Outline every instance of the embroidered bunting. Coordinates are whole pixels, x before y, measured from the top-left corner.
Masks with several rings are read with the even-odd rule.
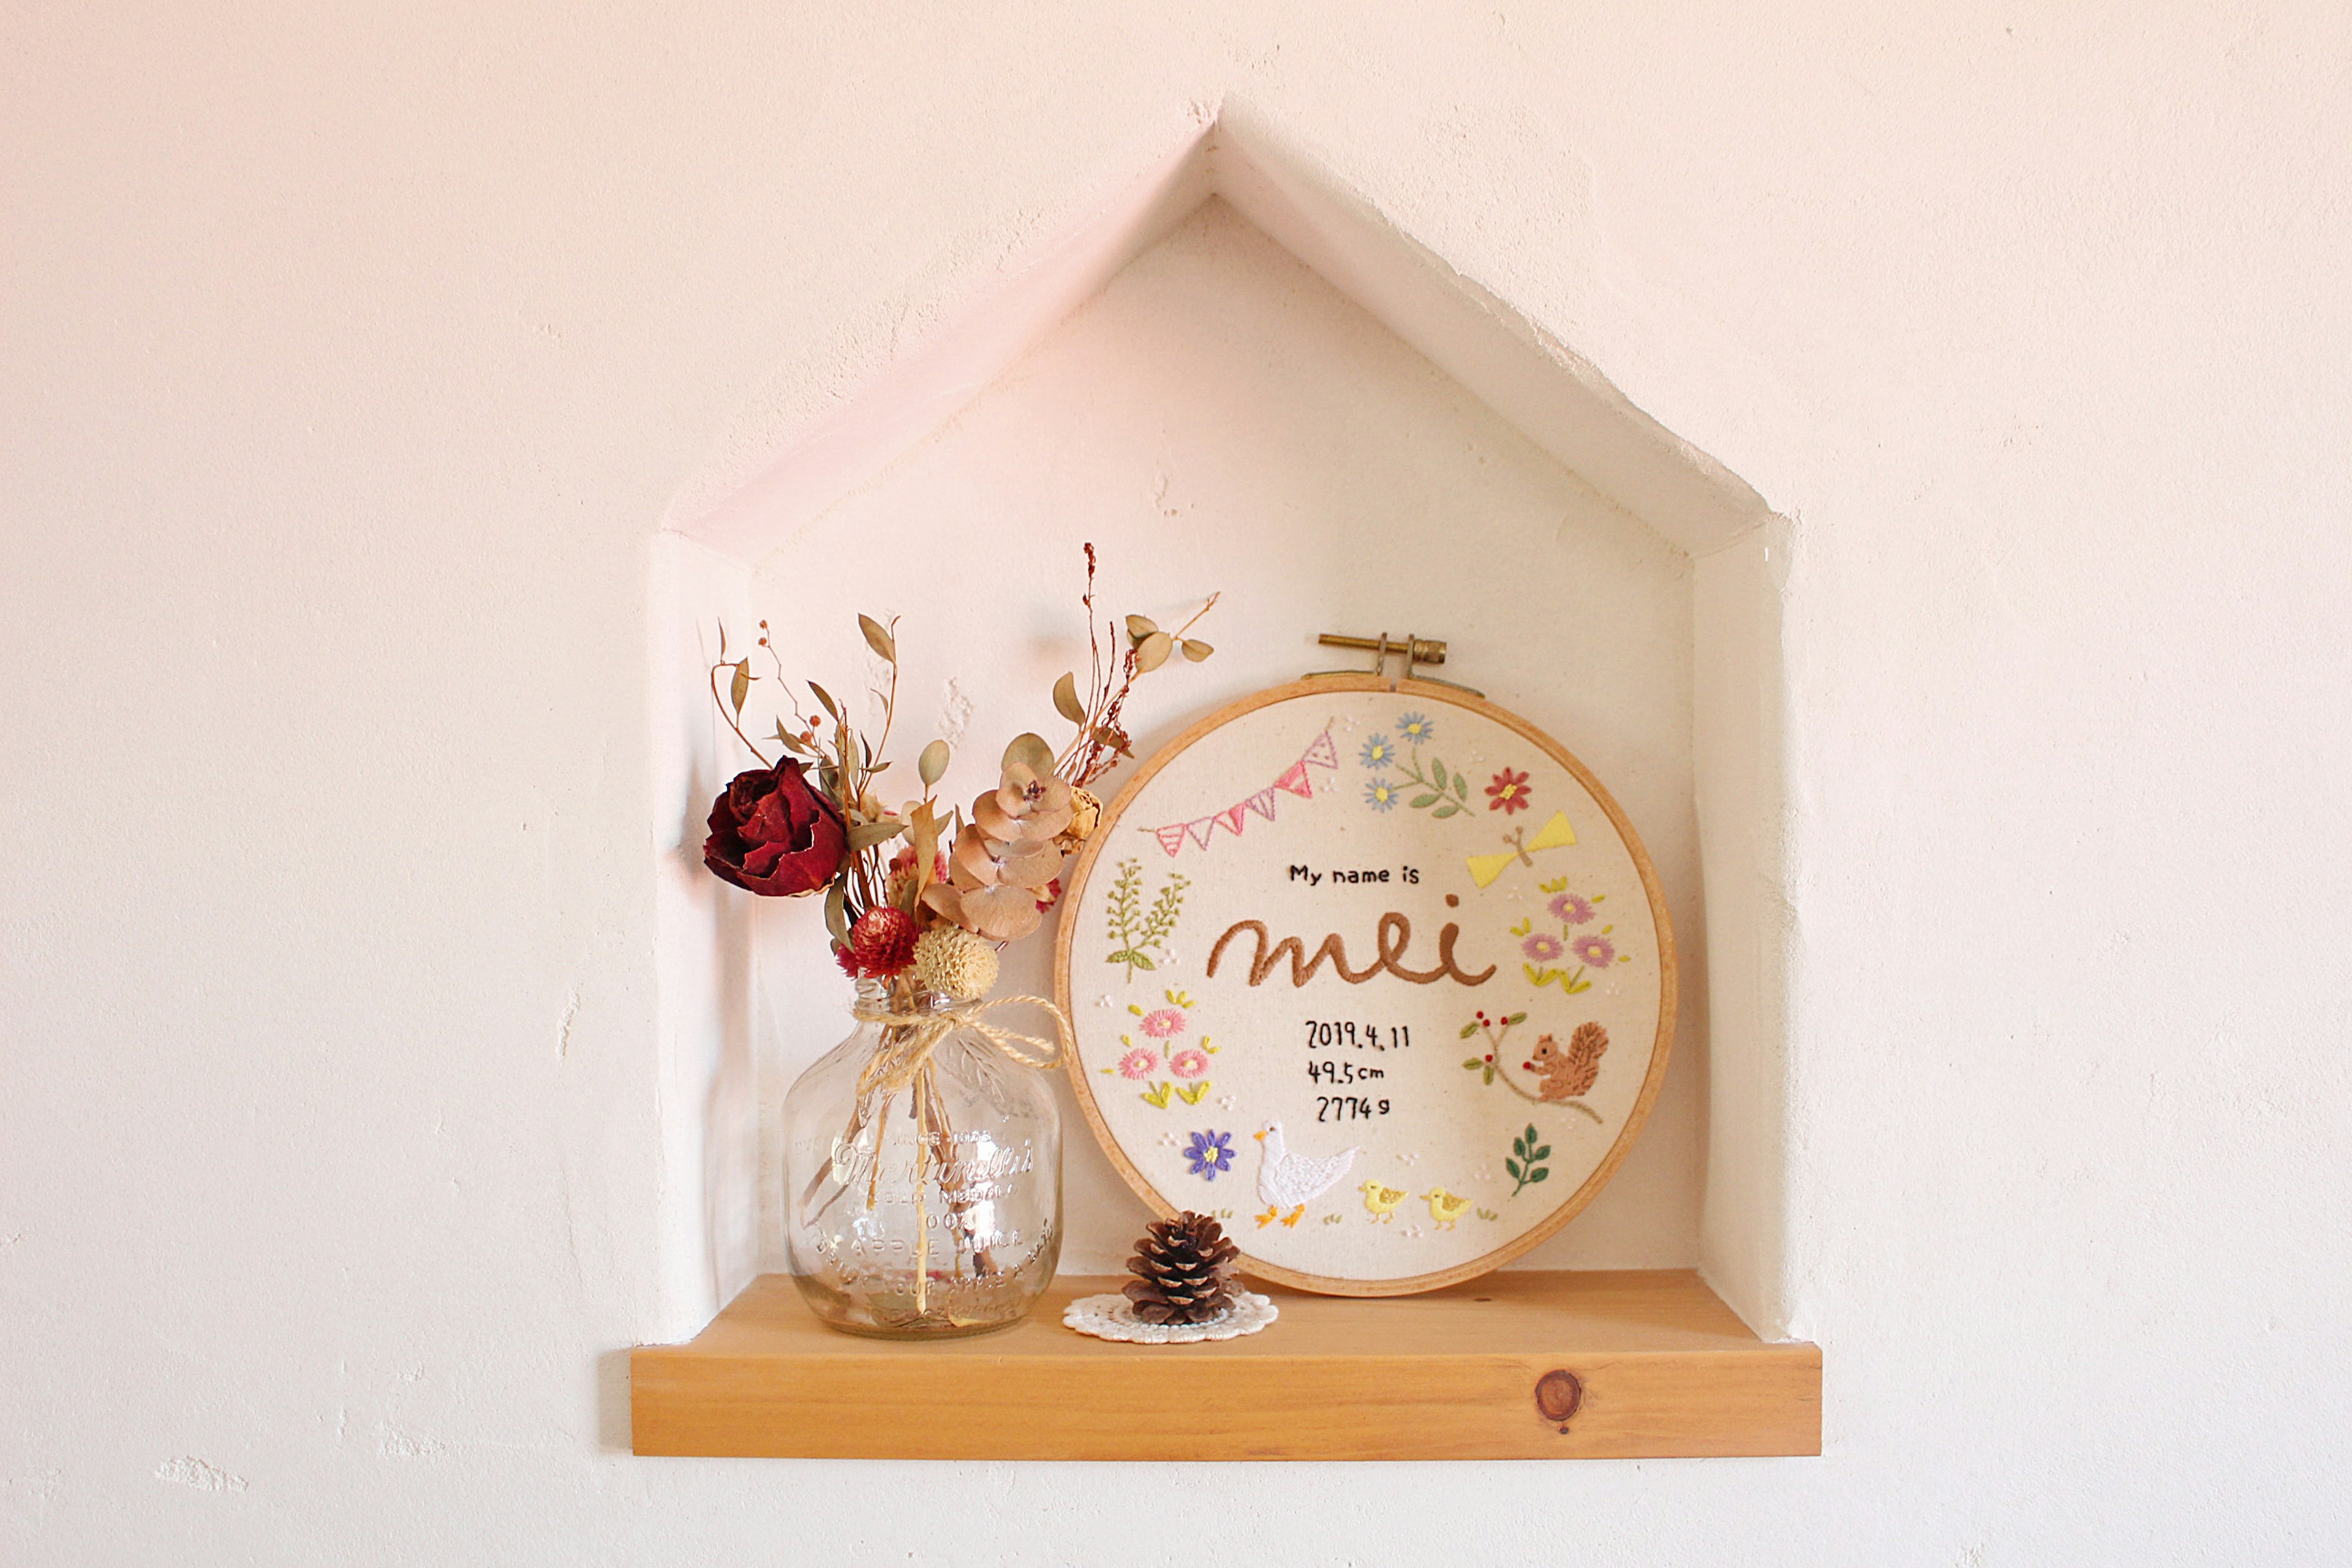
[[[1202,848],[1207,848],[1214,830],[1221,826],[1236,837],[1242,835],[1249,813],[1271,821],[1276,818],[1277,791],[1312,800],[1317,792],[1309,766],[1336,771],[1339,765],[1336,746],[1328,727],[1271,785],[1257,791],[1231,805],[1200,818],[1148,829],[1171,858],[1180,854],[1188,838]]]

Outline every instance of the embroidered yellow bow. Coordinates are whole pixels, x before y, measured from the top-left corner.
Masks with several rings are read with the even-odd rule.
[[[1531,840],[1524,837],[1524,829],[1515,829],[1505,840],[1513,847],[1501,854],[1469,856],[1465,861],[1475,885],[1483,889],[1492,884],[1514,862],[1533,866],[1532,851],[1575,846],[1579,840],[1564,812],[1556,812]]]

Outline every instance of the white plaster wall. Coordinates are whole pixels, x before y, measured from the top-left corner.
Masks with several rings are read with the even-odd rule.
[[[14,1563],[1194,1561],[1204,1548],[1142,1523],[1175,1504],[1265,1562],[2333,1562],[2346,1556],[2352,1099],[2341,1018],[2352,863],[2345,626],[2351,605],[2350,20],[2337,5],[1430,7],[1395,0],[1010,7],[491,7],[15,9],[0,28],[0,1556]],[[1788,665],[1773,735],[1791,785],[1785,986],[1792,1021],[1784,1186],[1794,1323],[1828,1354],[1826,1455],[1817,1461],[1160,1470],[632,1460],[616,1359],[657,1317],[660,1121],[693,1086],[656,1079],[648,821],[683,788],[648,755],[648,537],[673,503],[891,363],[1102,169],[1142,161],[1228,96],[1245,97],[1465,271],[1589,355],[1641,406],[1754,484],[1794,524],[1783,561],[1699,566],[1699,633],[1717,572],[1776,573]]]
[[[1213,707],[1316,669],[1365,666],[1365,658],[1315,646],[1318,630],[1444,636],[1451,643],[1444,677],[1471,684],[1545,726],[1608,781],[1657,861],[1684,948],[1682,1020],[1666,1084],[1640,1141],[1611,1185],[1561,1236],[1528,1257],[1528,1267],[1693,1267],[1698,1260],[1706,977],[1692,776],[1691,562],[1653,531],[1603,499],[1241,216],[1213,197],[936,435],[762,561],[749,597],[778,630],[787,665],[813,669],[837,695],[863,691],[876,674],[851,618],[835,606],[816,622],[794,611],[811,584],[854,583],[878,562],[928,563],[929,576],[847,593],[866,612],[901,617],[900,755],[947,731],[966,743],[942,787],[961,802],[992,784],[1003,741],[1027,729],[1064,734],[1047,695],[1060,672],[1087,668],[1081,542],[1103,552],[1102,615],[1138,608],[1171,626],[1213,591],[1225,595],[1198,630],[1219,652],[1143,682],[1129,712],[1141,756]],[[762,1098],[773,1107],[797,1072],[846,1033],[846,985],[828,957],[819,910],[806,905],[759,910]],[[1067,1088],[1068,1271],[1119,1273],[1148,1214],[1087,1136]],[[764,1268],[781,1269],[781,1149],[769,1115],[762,1173]],[[1053,927],[1010,952],[1005,990],[1050,994]]]

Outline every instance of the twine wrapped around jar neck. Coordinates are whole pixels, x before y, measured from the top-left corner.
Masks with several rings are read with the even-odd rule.
[[[1059,1067],[1073,1030],[1066,1016],[1055,1001],[1030,994],[986,999],[952,997],[940,993],[921,993],[902,1007],[885,995],[869,995],[863,985],[852,1014],[859,1022],[877,1024],[885,1027],[884,1043],[861,1071],[857,1089],[861,1098],[877,1089],[891,1094],[912,1081],[938,1046],[951,1031],[966,1027],[1014,1064],[1044,1070]],[[1023,1004],[1035,1005],[1054,1019],[1055,1037],[1049,1040],[985,1022],[982,1016],[1000,1007]]]

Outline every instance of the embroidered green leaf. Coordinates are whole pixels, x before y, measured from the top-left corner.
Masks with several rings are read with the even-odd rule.
[[[1462,1065],[1465,1069],[1476,1070],[1483,1065],[1480,1059],[1475,1058],[1465,1060]]]
[[[1463,1026],[1457,1037],[1467,1039],[1476,1032],[1477,1025],[1474,1022]]]
[[[1457,796],[1466,800],[1467,778],[1464,775],[1458,773],[1454,776],[1454,792]]]
[[[1506,1159],[1506,1172],[1514,1178],[1519,1177],[1521,1173],[1518,1162],[1515,1159]]]
[[[1442,760],[1433,758],[1431,772],[1432,777],[1431,781],[1438,791],[1444,791],[1449,785],[1448,773]]]
[[[1533,1150],[1529,1158],[1539,1161],[1549,1158],[1552,1151],[1548,1144]]]
[[[1549,1173],[1549,1167],[1540,1167],[1533,1170],[1529,1179],[1530,1183],[1539,1183],[1547,1179]]]
[[[1526,1021],[1528,1015],[1525,1010],[1509,1016],[1506,1020],[1507,1025],[1516,1026]]]
[[[1156,963],[1148,956],[1140,952],[1129,953],[1128,960],[1131,966],[1147,970],[1156,970]]]
[[[1423,794],[1414,798],[1408,804],[1415,809],[1424,809],[1434,805],[1438,798],[1434,794]]]
[[[1432,813],[1434,818],[1442,819],[1460,813],[1460,808],[1450,804]]]

